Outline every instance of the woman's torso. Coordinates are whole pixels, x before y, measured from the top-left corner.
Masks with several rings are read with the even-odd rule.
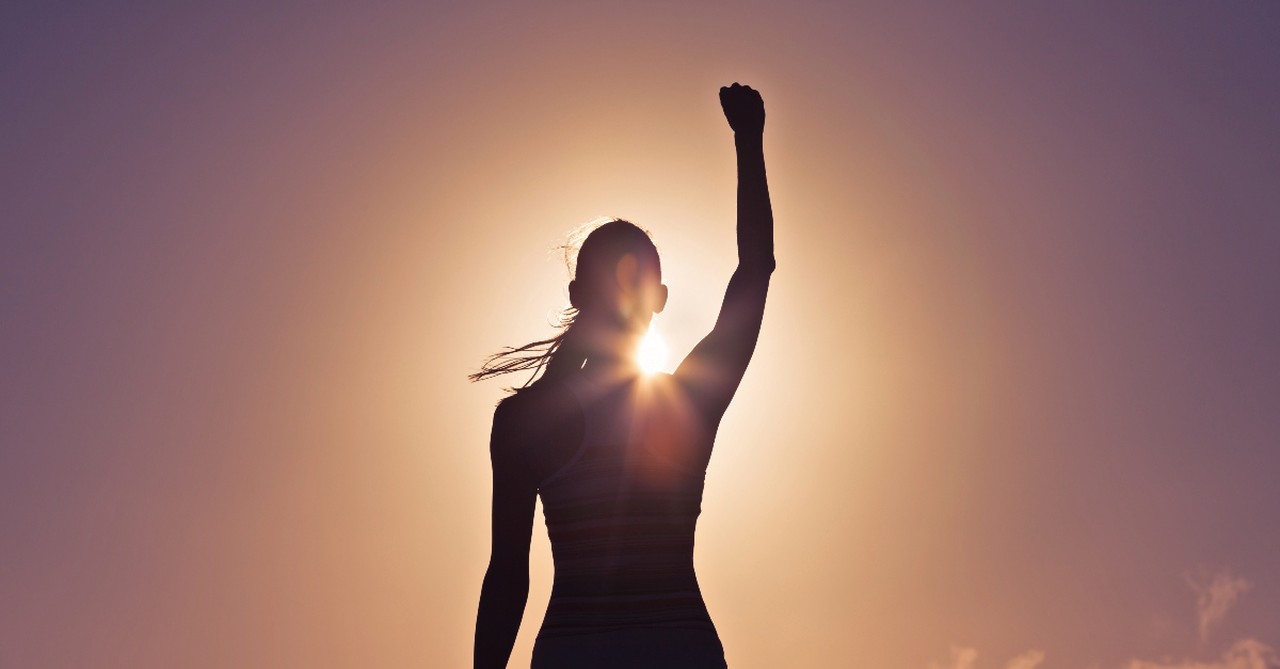
[[[543,453],[554,461],[533,468],[546,474],[538,485],[555,564],[555,577],[548,610],[538,637],[544,651],[554,639],[588,635],[631,633],[622,631],[670,629],[707,633],[718,649],[719,643],[698,586],[693,565],[694,534],[701,503],[705,471],[715,431],[684,396],[678,382],[669,375],[641,377],[618,383],[599,383],[581,373],[561,382],[566,404],[576,406],[580,428],[566,433],[581,435],[575,449],[552,443]]]

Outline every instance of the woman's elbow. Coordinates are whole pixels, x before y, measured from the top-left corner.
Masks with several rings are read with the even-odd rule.
[[[772,254],[765,256],[761,256],[741,265],[743,272],[750,276],[761,278],[768,278],[776,269],[776,260]]]
[[[491,555],[485,578],[489,580],[500,581],[508,585],[515,585],[522,581],[527,583],[529,579],[529,559],[527,553],[523,555],[514,554],[508,551],[494,551]]]

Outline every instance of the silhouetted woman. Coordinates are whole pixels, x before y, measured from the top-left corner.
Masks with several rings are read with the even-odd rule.
[[[533,652],[533,669],[725,668],[722,646],[702,598],[693,568],[694,534],[707,466],[718,425],[741,380],[755,348],[774,262],[772,220],[762,149],[764,109],[758,92],[736,83],[720,90],[721,105],[735,136],[738,169],[737,218],[738,265],[729,282],[717,323],[672,374],[642,375],[633,357],[640,341],[667,299],[658,254],[647,233],[629,222],[614,219],[591,232],[581,245],[569,291],[572,307],[561,335],[495,355],[472,380],[528,369],[541,376],[500,403],[495,412],[490,447],[493,473],[492,550],[480,597],[473,659],[477,668],[506,667],[528,595],[530,541],[536,497],[541,494],[556,569],[551,597]]]

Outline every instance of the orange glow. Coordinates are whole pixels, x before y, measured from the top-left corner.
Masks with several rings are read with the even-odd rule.
[[[490,428],[495,404],[528,374],[472,385],[465,380],[491,352],[550,337],[569,282],[562,248],[577,222],[617,215],[653,232],[671,298],[638,353],[644,370],[671,370],[712,328],[736,261],[734,143],[716,89],[735,79],[761,90],[778,264],[755,354],[719,429],[707,474],[695,556],[699,584],[734,669],[958,666],[997,669],[1043,652],[1041,668],[1126,667],[1131,659],[1187,656],[1207,667],[1245,638],[1280,647],[1280,560],[1275,560],[1280,387],[1276,110],[1280,108],[1274,3],[1025,3],[1003,10],[989,3],[570,3],[280,3],[63,8],[28,2],[5,19],[3,194],[0,258],[0,667],[469,667],[478,593],[490,550]],[[552,555],[539,512],[532,542],[529,601],[510,667],[526,667],[551,589]]]

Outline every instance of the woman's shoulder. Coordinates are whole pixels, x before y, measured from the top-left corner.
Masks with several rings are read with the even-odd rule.
[[[533,481],[541,481],[564,464],[572,454],[581,439],[584,427],[584,417],[570,390],[562,384],[546,382],[531,385],[502,400],[495,411],[494,425],[495,441],[495,460],[502,459],[511,463],[516,463],[531,474]]]
[[[500,401],[495,411],[495,423],[501,422],[515,429],[523,431],[527,434],[535,434],[560,424],[565,420],[581,413],[572,392],[565,383],[551,380],[540,380],[529,386],[522,388]]]

